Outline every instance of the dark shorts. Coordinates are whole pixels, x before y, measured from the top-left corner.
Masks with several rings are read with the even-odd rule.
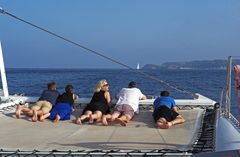
[[[160,118],[164,118],[169,122],[175,119],[179,114],[173,110],[169,108],[166,106],[160,106],[158,109],[154,110],[153,117],[155,121],[155,122],[159,120]]]
[[[122,104],[124,105],[116,105],[114,109],[114,112],[118,112],[118,113],[123,115],[127,115],[131,116],[131,119],[134,115],[134,110],[133,109],[130,105],[126,104]]]

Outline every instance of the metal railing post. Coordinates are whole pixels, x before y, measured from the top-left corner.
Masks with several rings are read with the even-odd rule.
[[[230,56],[228,57],[227,70],[227,75],[226,90],[226,107],[225,105],[226,110],[226,114],[229,119],[230,115],[230,111],[231,95],[231,80],[232,64],[232,57]]]

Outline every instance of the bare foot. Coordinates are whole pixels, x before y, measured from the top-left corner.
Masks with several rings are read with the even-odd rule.
[[[163,124],[159,126],[159,128],[164,129],[168,129],[169,127],[168,128],[167,124]]]
[[[37,122],[37,118],[38,118],[36,113],[35,111],[32,118],[32,122]]]
[[[36,122],[38,117],[37,116],[37,111],[33,110],[32,122]]]
[[[169,128],[166,122],[158,121],[157,120],[156,126],[157,128],[164,129],[168,129]]]
[[[40,123],[41,122],[44,122],[44,116],[42,114],[39,118]]]
[[[159,122],[156,123],[156,128],[161,128],[161,127],[163,124]]]
[[[117,119],[116,117],[115,122],[121,125],[122,126],[126,126],[126,124],[122,119],[118,118]]]
[[[102,122],[103,127],[104,126],[108,126],[108,123],[105,117],[104,119],[103,117]]]
[[[76,124],[81,125],[82,123],[80,118],[77,118],[75,122]]]
[[[53,123],[55,123],[60,122],[58,121],[62,118],[58,115],[56,115],[55,120],[54,118]]]
[[[91,114],[89,117],[89,124],[93,124],[94,120]]]
[[[44,121],[44,115],[45,114],[41,113],[39,115],[39,121],[42,122]]]
[[[18,103],[16,110],[16,114],[15,112],[16,115],[16,118],[19,119],[21,118],[21,107]]]
[[[172,127],[174,124],[171,122],[167,122],[167,124],[166,124],[168,128]]]

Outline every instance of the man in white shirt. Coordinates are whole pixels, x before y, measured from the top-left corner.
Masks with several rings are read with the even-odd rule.
[[[103,125],[108,125],[107,120],[110,119],[112,120],[110,121],[114,121],[118,123],[123,126],[127,126],[125,125],[133,118],[134,114],[134,113],[138,111],[139,104],[139,100],[143,100],[147,98],[146,97],[137,87],[137,86],[136,82],[133,81],[129,83],[128,88],[122,88],[118,95],[117,96],[118,100],[114,109],[114,111],[112,115],[107,115],[103,116],[102,121]]]

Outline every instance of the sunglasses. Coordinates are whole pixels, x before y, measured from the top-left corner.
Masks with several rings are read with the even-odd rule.
[[[104,84],[106,85],[102,85],[105,86],[110,86],[108,84]]]

